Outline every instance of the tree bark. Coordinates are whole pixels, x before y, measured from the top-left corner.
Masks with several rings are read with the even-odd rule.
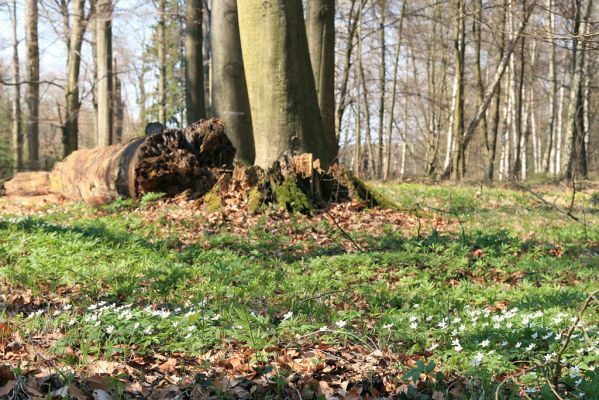
[[[187,125],[206,117],[206,107],[204,95],[203,40],[203,11],[202,0],[186,0],[185,54],[185,65],[186,113]],[[219,3],[230,3],[230,0],[220,0],[214,3],[214,7],[223,6]],[[213,50],[221,46],[226,45],[224,41],[217,46],[213,46]],[[234,26],[228,25],[228,28],[235,29]],[[230,35],[234,35],[234,30]],[[240,92],[240,97],[244,94]]]
[[[103,146],[110,145],[112,140],[113,117],[112,102],[111,98],[112,94],[112,81],[113,83],[112,71],[112,0],[98,0],[97,5],[96,28],[96,44],[97,86],[98,116],[97,124],[98,126],[97,139],[97,146]]]
[[[325,140],[313,75],[311,68],[301,0],[276,0],[260,3],[253,0],[238,0],[239,25],[244,65],[247,77],[248,91],[252,116],[256,149],[256,165],[267,168],[283,154],[290,151],[297,153],[312,153],[324,167],[328,166],[335,156],[335,149],[330,148]]]
[[[398,74],[402,42],[403,25],[406,9],[407,1],[403,1],[397,34],[397,40],[395,52],[393,75],[393,81],[391,97],[391,104],[389,114],[389,118],[387,130],[387,148],[385,168],[383,176],[385,180],[389,179],[391,166],[392,154],[393,125],[396,101],[397,94]]]
[[[78,148],[78,117],[80,108],[79,89],[79,79],[81,59],[81,49],[86,26],[86,20],[84,14],[84,6],[85,0],[72,0],[72,21],[70,24],[70,37],[68,47],[67,76],[66,94],[65,121],[63,128],[63,157],[67,156]]]
[[[158,26],[157,30],[158,36],[157,40],[158,66],[159,71],[158,94],[158,120],[163,126],[167,126],[166,95],[166,45],[166,0],[159,0],[158,5]]]
[[[252,127],[252,122],[239,33],[237,6],[235,0],[220,0],[213,3],[211,24],[212,28],[211,36],[212,44],[212,105],[215,115],[223,119],[226,127],[226,132],[237,150],[236,158],[246,164],[253,165],[255,158],[255,148]]]
[[[310,57],[323,127],[323,134],[328,147],[334,150],[336,155],[338,144],[335,128],[335,0],[311,0],[306,3],[306,28]]]
[[[457,81],[456,104],[454,116],[454,136],[453,161],[451,175],[452,180],[459,181],[463,177],[465,160],[464,159],[464,81],[465,43],[465,29],[464,6],[463,0],[456,0],[457,20],[455,31],[454,47],[456,55],[456,67]]]
[[[14,172],[23,170],[23,150],[24,142],[22,126],[22,114],[20,101],[21,97],[20,71],[17,30],[17,7],[16,0],[13,0],[11,13],[12,35],[12,62],[13,82],[15,90],[14,97],[12,101],[12,129],[13,153],[14,160],[13,168]]]
[[[380,15],[379,20],[380,48],[379,81],[379,112],[378,135],[376,174],[378,178],[383,178],[383,158],[385,114],[386,79],[386,31],[385,27],[386,5],[386,0],[379,0]]]
[[[495,108],[493,116],[493,125],[491,138],[486,140],[487,150],[488,154],[487,159],[487,163],[485,179],[488,184],[492,183],[494,179],[495,161],[496,160],[497,146],[500,122],[501,98],[501,78],[497,83],[497,87],[495,93]],[[507,17],[507,12],[508,8],[507,4],[507,0],[504,0],[502,16],[500,28],[499,64],[500,66],[504,56],[506,40],[505,28]],[[484,103],[484,98],[482,104]]]
[[[584,131],[583,92],[582,87],[584,71],[585,57],[585,31],[592,7],[592,0],[582,0],[577,7],[577,19],[574,33],[575,37],[574,42],[574,46],[575,50],[571,85],[570,98],[567,120],[567,128],[565,140],[565,155],[562,167],[566,179],[571,180],[576,176],[581,177],[586,177],[587,172],[586,163],[586,152],[584,146]],[[582,33],[582,37],[578,36]]]
[[[39,77],[40,73],[39,66],[38,20],[38,0],[27,0],[26,5],[26,14],[25,18],[27,50],[26,57],[26,70],[27,90],[26,96],[27,104],[27,128],[28,160],[29,168],[34,170],[39,168]]]
[[[122,86],[117,63],[116,59],[114,59],[113,66],[113,106],[114,114],[113,143],[121,143],[123,138],[124,118],[124,105],[122,93]]]
[[[557,98],[558,98],[558,81],[556,72],[557,66],[557,45],[555,40],[551,40],[551,46],[549,66],[549,79],[551,84],[550,101],[550,116],[547,129],[547,142],[543,158],[543,171],[548,174],[551,170],[551,156],[555,153],[554,149],[556,132]],[[549,33],[552,34],[555,30],[555,17],[553,9],[554,0],[547,0],[547,5],[549,16]]]

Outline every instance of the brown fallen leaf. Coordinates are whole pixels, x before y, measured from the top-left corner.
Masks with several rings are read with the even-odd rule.
[[[177,360],[174,358],[169,358],[169,359],[158,367],[158,368],[162,374],[166,374],[168,372],[173,372],[175,369],[177,364]]]
[[[88,400],[89,398],[81,389],[74,384],[71,384],[68,388],[68,394],[70,394],[70,395],[78,400]]]

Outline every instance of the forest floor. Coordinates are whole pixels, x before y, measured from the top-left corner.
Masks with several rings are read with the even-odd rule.
[[[202,398],[331,398],[346,399],[375,398],[468,399],[555,398],[599,398],[599,302],[590,295],[599,288],[599,185],[587,184],[577,192],[572,213],[578,221],[566,215],[572,192],[565,186],[535,186],[533,191],[468,186],[374,183],[399,205],[400,211],[362,210],[355,204],[338,205],[312,216],[293,216],[270,208],[252,216],[232,205],[213,214],[190,202],[157,200],[157,196],[147,195],[138,206],[124,200],[97,209],[78,204],[22,204],[0,197],[0,398],[21,399]]]

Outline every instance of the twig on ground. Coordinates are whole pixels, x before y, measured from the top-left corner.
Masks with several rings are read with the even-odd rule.
[[[557,355],[556,362],[555,372],[553,380],[553,384],[557,387],[561,376],[562,367],[561,362],[561,358],[565,352],[571,340],[572,335],[587,308],[593,300],[598,301],[594,298],[599,292],[599,290],[596,290],[587,297],[573,323],[569,328],[562,346],[560,350]]]
[[[347,238],[356,248],[359,252],[364,252],[364,249],[359,245],[356,242],[347,231],[342,228],[338,222],[330,212],[325,208],[324,210],[325,212],[334,223],[343,236]]]

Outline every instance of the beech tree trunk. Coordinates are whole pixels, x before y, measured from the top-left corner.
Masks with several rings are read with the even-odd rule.
[[[97,146],[107,146],[111,144],[112,140],[113,119],[112,100],[112,84],[113,80],[112,75],[112,0],[98,0],[97,5],[96,28],[96,46],[97,86],[98,115],[97,122],[98,129],[97,136]]]
[[[27,48],[26,59],[26,69],[27,91],[26,95],[27,105],[27,130],[28,160],[29,168],[34,170],[39,168],[39,81],[40,77],[39,60],[38,25],[38,0],[27,0],[26,5],[26,14],[25,19]]]
[[[189,125],[205,117],[206,113],[206,108],[204,94],[203,42],[203,11],[202,0],[186,0],[186,10],[185,15],[186,19],[185,34],[185,67],[186,114],[187,124]],[[218,7],[225,2],[230,2],[230,0],[219,0],[214,3],[214,7]]]
[[[158,26],[157,30],[158,34],[157,42],[158,64],[159,73],[158,92],[158,120],[163,126],[167,126],[166,103],[166,43],[166,0],[159,0],[158,5]]]
[[[212,105],[215,115],[223,119],[227,130],[227,134],[237,150],[236,158],[246,164],[253,165],[255,158],[255,148],[252,127],[252,122],[241,48],[236,0],[220,0],[213,3],[211,39],[212,43]]]
[[[23,148],[24,142],[23,138],[21,105],[20,101],[21,97],[20,71],[17,30],[17,7],[16,0],[13,0],[11,13],[12,35],[12,70],[13,76],[12,78],[15,90],[14,97],[12,101],[12,125],[13,155],[14,159],[13,168],[14,171],[21,171],[23,168]]]
[[[310,60],[301,0],[275,0],[263,3],[252,0],[238,0],[238,7],[241,43],[248,88],[256,149],[256,165],[267,168],[283,154],[290,151],[296,153],[312,153],[326,168],[335,156],[335,150],[326,142],[318,104],[318,100]]]
[[[81,57],[81,49],[86,26],[86,20],[84,16],[84,8],[85,0],[74,0],[72,3],[72,19],[70,25],[70,36],[68,48],[67,74],[65,118],[62,141],[63,143],[63,157],[67,156],[78,148],[78,116],[80,108],[79,89],[79,80]]]
[[[335,0],[311,0],[306,3],[306,29],[311,63],[317,92],[319,107],[323,125],[323,134],[328,147],[336,152],[338,145],[335,130]]]

